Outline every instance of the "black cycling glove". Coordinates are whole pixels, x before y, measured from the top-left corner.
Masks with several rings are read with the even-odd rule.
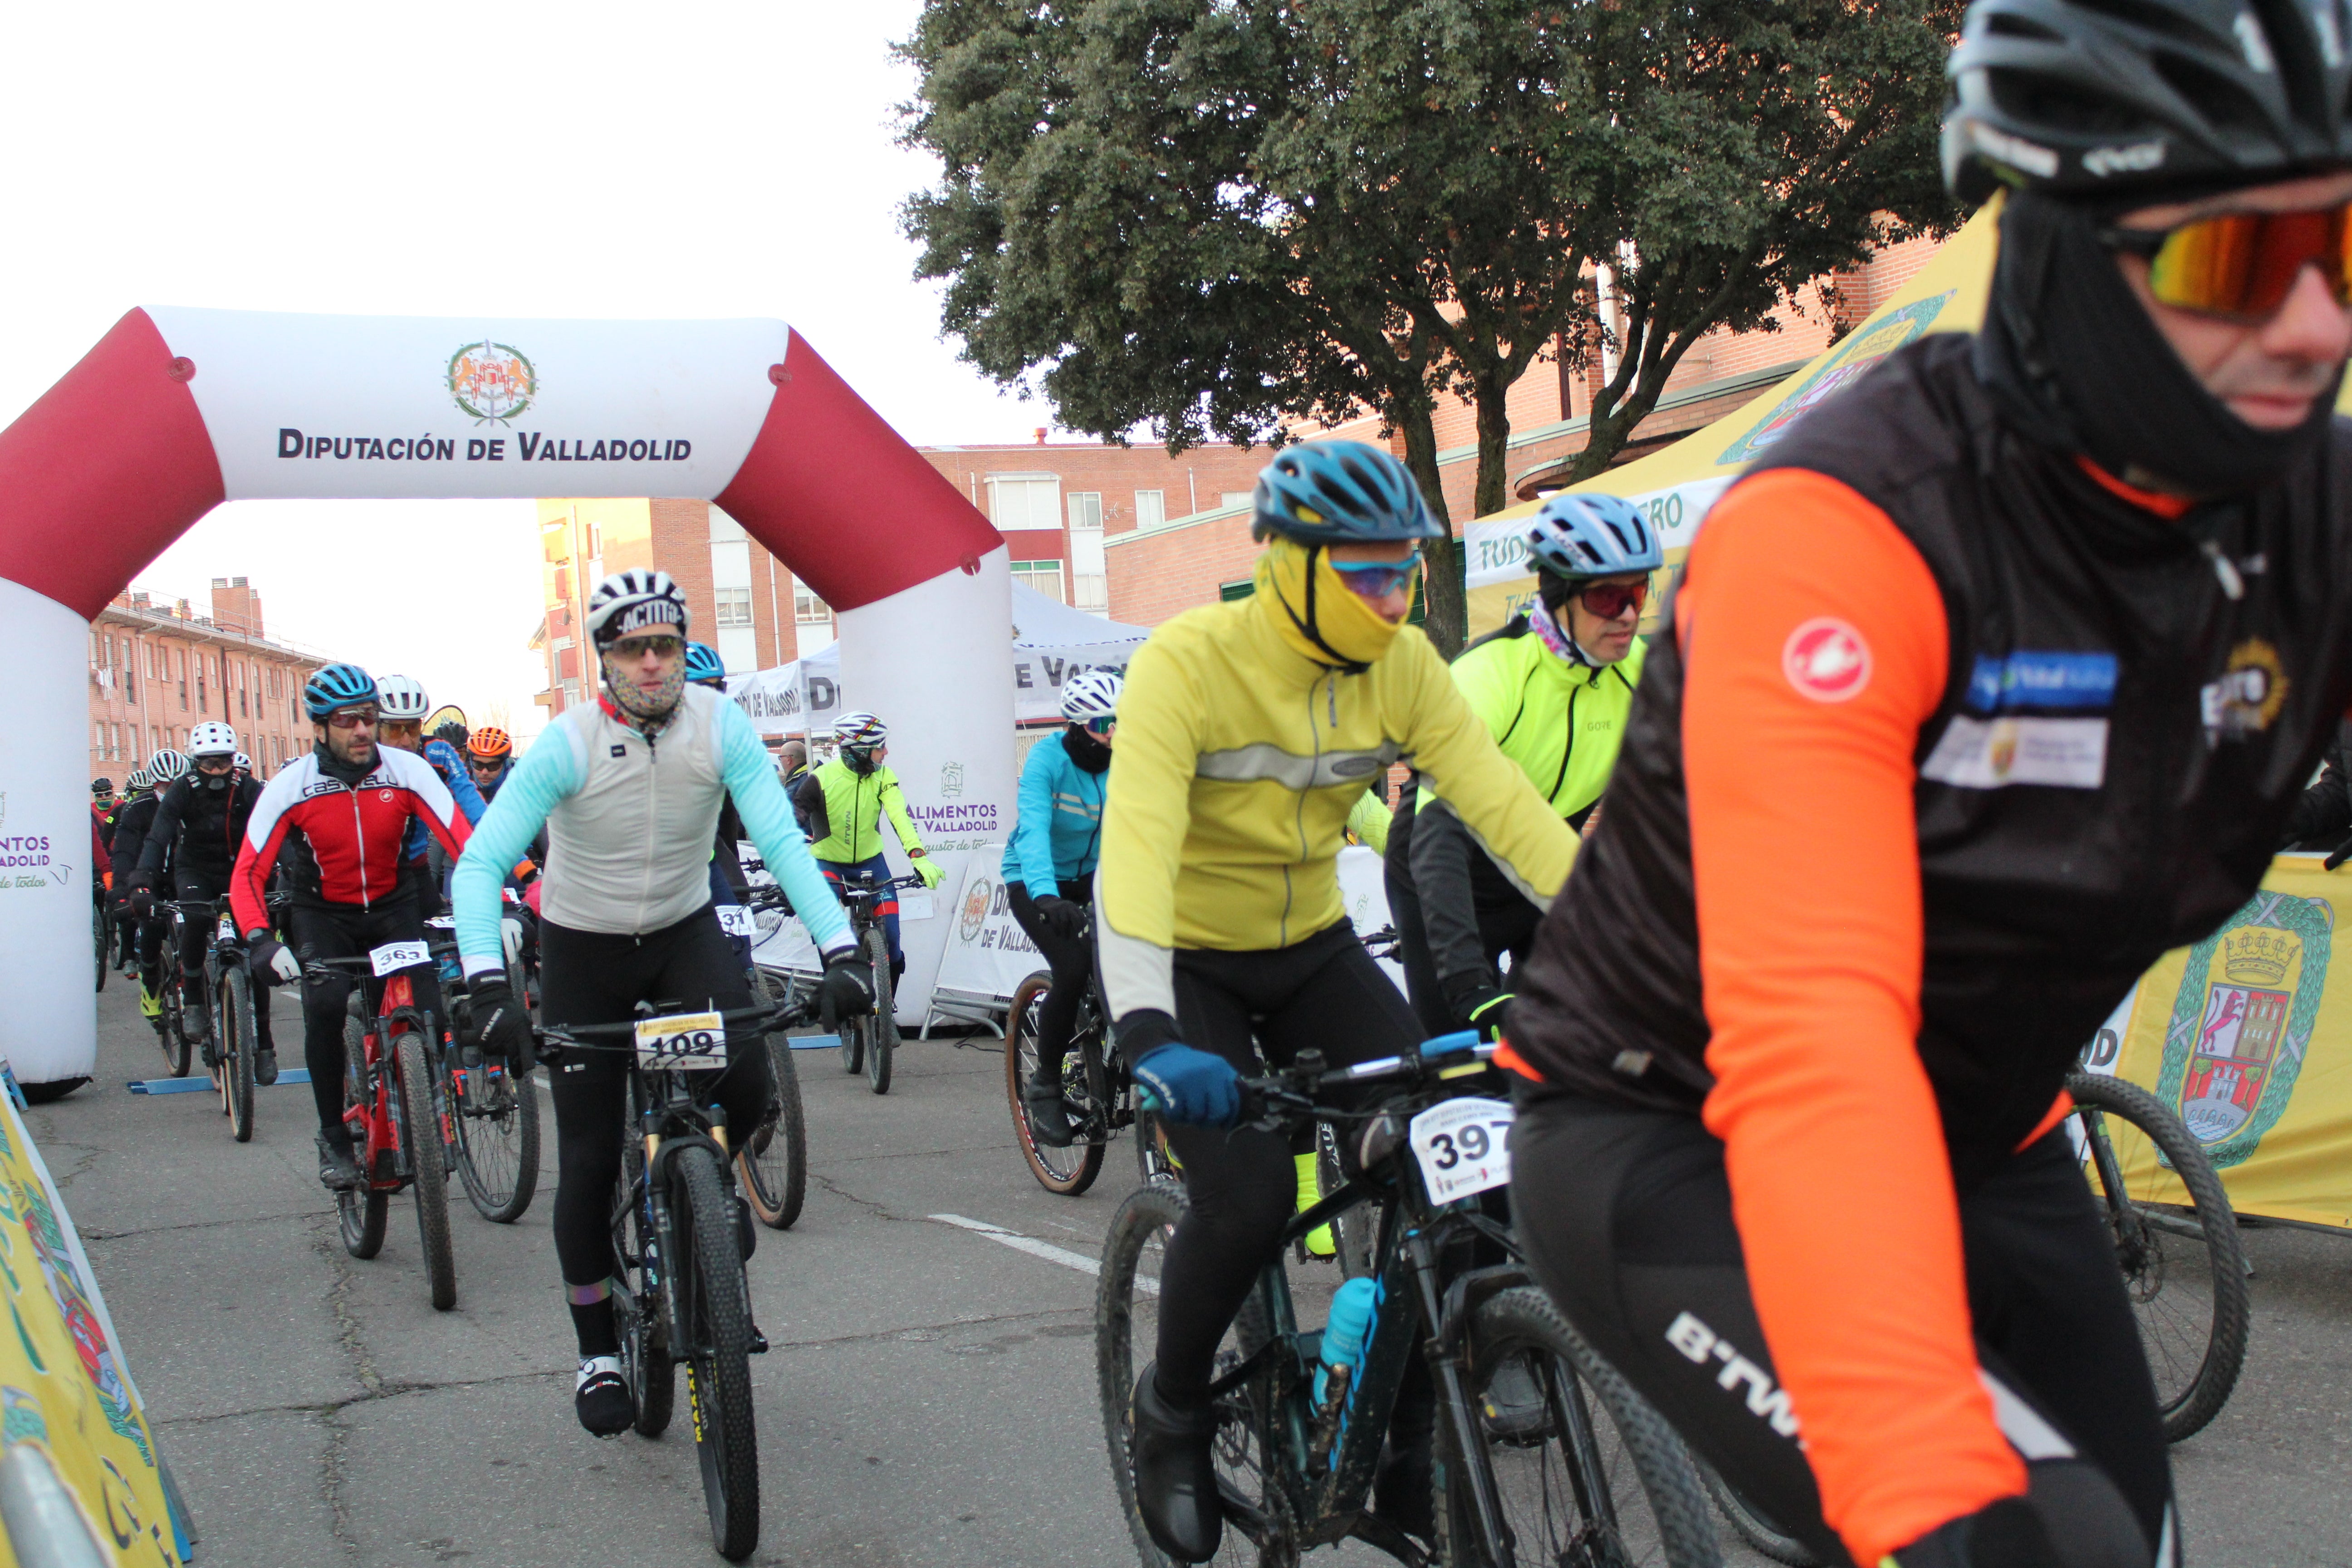
[[[530,1025],[524,1008],[516,999],[505,978],[488,976],[469,983],[468,996],[476,1041],[486,1057],[515,1061],[521,1054]]]
[[[1087,911],[1084,906],[1054,894],[1034,899],[1034,905],[1040,921],[1049,931],[1066,940],[1078,940],[1087,930]]]
[[[836,1032],[842,1017],[869,1011],[874,1004],[874,991],[871,965],[857,957],[854,950],[829,961],[817,993],[823,1026],[828,1032]]]

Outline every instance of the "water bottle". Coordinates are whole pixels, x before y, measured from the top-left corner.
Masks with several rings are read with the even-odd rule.
[[[1354,1391],[1355,1376],[1368,1350],[1381,1299],[1380,1283],[1371,1278],[1357,1278],[1345,1281],[1335,1293],[1321,1339],[1313,1392],[1318,1414],[1318,1448],[1327,1451],[1336,1447]]]

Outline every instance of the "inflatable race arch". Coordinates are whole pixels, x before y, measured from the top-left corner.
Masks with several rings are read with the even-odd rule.
[[[722,508],[837,611],[845,682],[891,725],[892,762],[929,843],[949,853],[1010,827],[1013,792],[1008,580],[1003,541],[963,496],[897,435],[782,321],[754,320],[669,322],[337,317],[151,307],[131,311],[0,437],[0,607],[24,681],[0,753],[0,1049],[27,1083],[77,1079],[95,1070],[86,780],[88,623],[176,537],[228,499],[651,497],[706,500]],[[429,595],[432,569],[382,538],[381,593]],[[926,987],[938,953],[918,953],[910,931],[908,988]]]

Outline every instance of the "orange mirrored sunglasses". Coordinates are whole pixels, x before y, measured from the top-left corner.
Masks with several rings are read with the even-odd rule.
[[[2338,304],[2352,304],[2352,203],[2310,211],[2224,214],[2158,231],[2109,227],[2100,237],[2110,248],[2143,257],[2149,264],[2148,285],[2152,296],[2168,306],[2248,321],[2267,318],[2284,302],[2305,266],[2316,266]]]

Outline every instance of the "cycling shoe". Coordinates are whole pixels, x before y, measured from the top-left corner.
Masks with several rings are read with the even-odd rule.
[[[356,1189],[362,1184],[362,1176],[350,1143],[346,1141],[338,1141],[322,1131],[315,1136],[320,1156],[320,1174],[322,1184],[331,1190],[340,1191]]]
[[[1138,1509],[1154,1542],[1170,1556],[1187,1563],[1203,1563],[1215,1555],[1222,1537],[1223,1511],[1213,1465],[1213,1445],[1219,1420],[1213,1405],[1181,1406],[1163,1400],[1155,1385],[1156,1364],[1147,1366],[1139,1377],[1132,1398],[1130,1463]]]
[[[582,1427],[599,1438],[617,1437],[632,1426],[636,1416],[635,1401],[615,1356],[585,1357],[580,1362],[575,1382],[575,1411]]]
[[[1022,1098],[1031,1134],[1037,1144],[1056,1149],[1070,1147],[1075,1141],[1075,1132],[1066,1100],[1058,1085],[1045,1085],[1034,1078],[1024,1087]]]

